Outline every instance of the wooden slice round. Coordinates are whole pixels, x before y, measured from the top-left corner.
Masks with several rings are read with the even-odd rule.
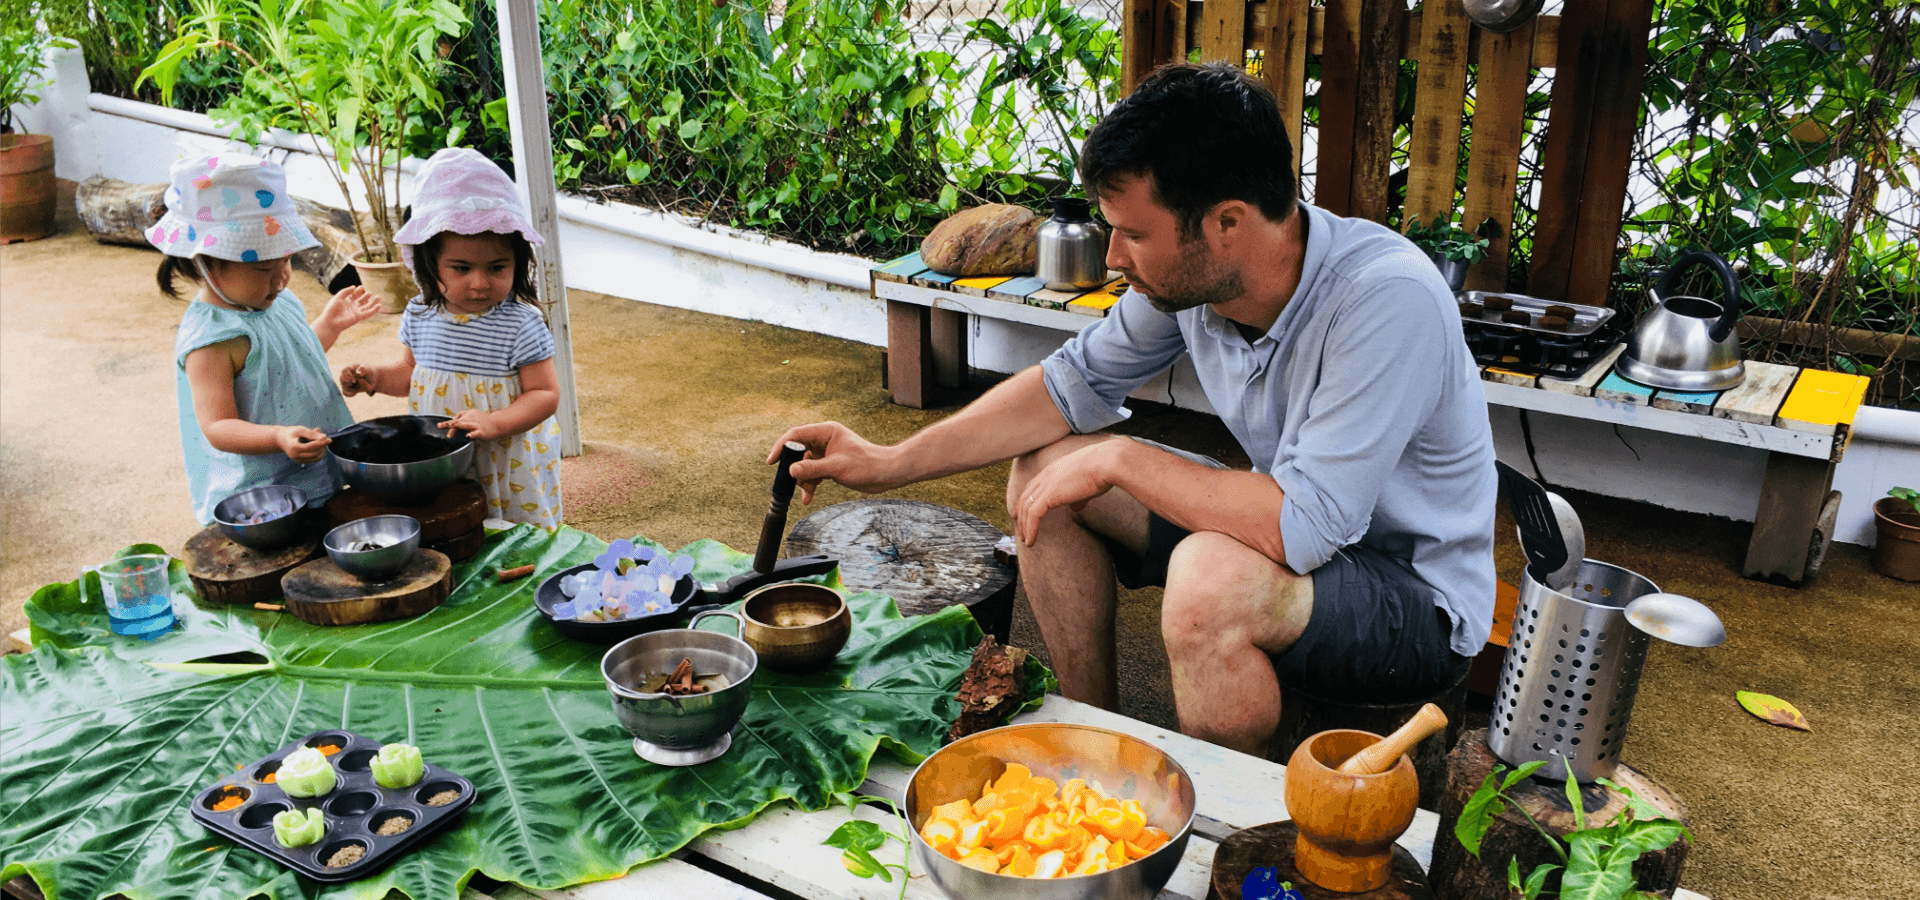
[[[431,549],[441,552],[454,562],[460,562],[475,555],[484,546],[485,536],[485,528],[477,527],[470,531],[426,546]]]
[[[1274,866],[1279,881],[1291,882],[1294,890],[1307,900],[1431,900],[1435,896],[1417,861],[1405,848],[1395,845],[1391,872],[1385,885],[1372,891],[1357,893],[1341,893],[1323,888],[1305,880],[1294,867],[1295,842],[1299,831],[1290,820],[1239,830],[1221,842],[1215,853],[1207,897],[1211,900],[1241,900],[1244,881],[1257,867]]]
[[[877,499],[843,502],[818,511],[797,522],[785,542],[788,556],[824,555],[837,560],[842,580],[851,591],[874,590],[894,597],[903,615],[926,615],[956,603],[966,604],[986,631],[1006,642],[1016,571],[996,557],[994,547],[1004,535],[988,522],[962,511],[935,504],[909,500]]]
[[[444,602],[451,592],[451,560],[438,551],[423,548],[396,577],[382,582],[365,582],[339,568],[330,558],[324,556],[293,569],[281,581],[287,612],[304,622],[317,625],[349,625],[406,618],[426,613]]]
[[[411,516],[421,522],[421,546],[430,547],[480,528],[486,517],[486,496],[483,488],[472,479],[459,479],[449,484],[431,501],[418,505],[402,505],[393,503],[383,495],[343,488],[325,504],[330,527],[378,515],[396,514]]]
[[[245,605],[280,597],[282,576],[321,552],[319,532],[311,530],[290,546],[268,551],[255,550],[231,541],[215,526],[209,526],[188,540],[181,554],[194,587],[205,601],[235,605]]]

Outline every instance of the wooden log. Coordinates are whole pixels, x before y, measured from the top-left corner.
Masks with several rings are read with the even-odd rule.
[[[1295,867],[1294,860],[1298,829],[1290,820],[1239,830],[1222,841],[1215,853],[1207,900],[1241,900],[1243,884],[1254,869],[1269,866],[1276,868],[1277,880],[1291,882],[1294,891],[1307,900],[1430,900],[1434,895],[1417,861],[1404,847],[1394,846],[1390,874],[1385,885],[1367,892],[1347,893],[1326,889],[1304,879]]]
[[[472,557],[482,549],[485,539],[485,528],[477,527],[470,531],[429,545],[422,545],[445,555],[453,562],[460,562]]]
[[[1281,716],[1267,754],[1269,760],[1285,764],[1299,745],[1313,735],[1332,729],[1357,729],[1384,736],[1398,729],[1427,703],[1435,703],[1448,718],[1446,729],[1425,738],[1410,753],[1420,785],[1420,808],[1436,810],[1446,785],[1446,755],[1461,733],[1461,722],[1468,689],[1469,665],[1454,682],[1432,696],[1415,698],[1403,702],[1371,703],[1323,697],[1290,685],[1282,685]]]
[[[1539,833],[1511,807],[1498,816],[1484,838],[1479,858],[1471,857],[1452,835],[1462,809],[1499,760],[1487,746],[1485,729],[1464,734],[1447,761],[1447,785],[1439,813],[1441,817],[1429,875],[1435,895],[1443,900],[1504,900],[1511,896],[1507,888],[1508,860],[1516,859],[1523,879],[1541,863],[1560,863]],[[1573,812],[1566,796],[1564,777],[1558,780],[1527,779],[1507,792],[1554,837],[1562,837],[1575,829]],[[1691,848],[1684,839],[1667,848],[1641,857],[1631,869],[1640,889],[1670,896],[1679,883],[1682,869]],[[1678,798],[1646,775],[1622,763],[1611,779],[1653,805],[1664,816],[1687,824],[1686,810]],[[1626,794],[1595,783],[1581,786],[1582,807],[1589,827],[1603,826],[1630,806]],[[1549,879],[1548,890],[1557,889],[1558,877]]]
[[[191,581],[204,601],[232,605],[247,605],[281,596],[281,579],[289,571],[322,553],[320,531],[315,527],[287,547],[269,551],[255,550],[231,541],[215,526],[210,525],[189,539],[181,554]]]
[[[458,479],[443,488],[437,496],[426,504],[405,506],[393,503],[380,495],[348,488],[338,492],[325,504],[330,528],[378,515],[396,514],[411,516],[421,523],[421,546],[439,549],[440,544],[464,537],[481,529],[486,517],[486,499],[484,489],[472,479]]]
[[[94,175],[76,188],[75,211],[97,242],[151,248],[143,232],[164,214],[166,182],[137,184]],[[350,259],[359,249],[358,238],[347,212],[295,197],[296,207],[321,246],[297,252],[292,259],[295,267],[310,273],[329,286],[350,264]]]
[[[446,600],[451,591],[451,563],[446,555],[422,548],[397,576],[382,582],[366,582],[340,569],[330,558],[323,557],[304,564],[285,574],[281,585],[286,601],[287,612],[304,622],[316,625],[350,625],[413,617],[430,611]]]
[[[1009,635],[1015,571],[995,557],[994,546],[1005,536],[991,524],[961,511],[934,504],[908,500],[876,499],[851,501],[827,507],[796,522],[785,543],[788,556],[824,555],[838,560],[841,579],[850,591],[871,590],[894,596],[903,615],[926,615],[955,604],[966,605],[984,630],[1005,644]]]

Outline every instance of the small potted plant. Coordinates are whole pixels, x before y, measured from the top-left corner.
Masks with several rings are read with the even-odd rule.
[[[1430,223],[1423,225],[1416,217],[1409,220],[1405,236],[1429,256],[1444,278],[1451,290],[1458,291],[1463,287],[1468,267],[1484,258],[1490,244],[1489,239],[1467,232],[1453,225],[1450,219],[1436,216]]]
[[[154,79],[168,102],[182,62],[199,53],[218,48],[232,52],[248,65],[240,94],[209,113],[216,122],[233,127],[236,138],[255,143],[271,128],[284,128],[311,136],[317,153],[334,157],[338,165],[329,169],[346,202],[363,251],[351,261],[369,289],[382,296],[385,311],[399,312],[416,291],[392,237],[402,224],[401,161],[408,133],[419,130],[422,117],[441,108],[442,96],[435,86],[449,65],[441,55],[442,40],[461,34],[469,23],[460,6],[450,0],[209,0],[143,72],[140,80]],[[352,175],[368,207],[363,218],[348,177]],[[262,49],[258,58],[241,44]]]
[[[1888,577],[1906,581],[1920,581],[1920,491],[1905,487],[1893,487],[1886,497],[1880,498],[1874,505],[1877,539],[1872,560],[1876,570]]]
[[[72,46],[71,42],[43,33],[34,27],[16,28],[0,29],[0,244],[31,240],[46,236],[53,230],[57,198],[53,136],[15,132],[12,110],[15,105],[38,103],[38,90],[49,82],[41,70],[46,49],[57,46]]]

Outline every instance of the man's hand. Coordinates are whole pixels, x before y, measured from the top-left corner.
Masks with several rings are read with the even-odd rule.
[[[1127,440],[1107,440],[1092,444],[1061,457],[1045,467],[1026,487],[1013,510],[1015,535],[1022,544],[1031,546],[1036,536],[1040,520],[1054,508],[1064,505],[1078,511],[1088,502],[1104,494],[1114,486],[1111,474],[1120,461],[1120,457],[1134,442]]]
[[[803,504],[809,504],[819,483],[826,479],[865,493],[877,493],[901,486],[887,474],[886,463],[887,448],[873,444],[839,422],[824,422],[792,427],[774,443],[766,460],[768,464],[776,464],[782,446],[788,442],[800,442],[808,447],[806,458],[792,465],[790,471],[797,483]]]
[[[275,442],[282,452],[294,461],[305,464],[318,461],[323,458],[326,446],[331,442],[324,432],[312,428],[300,426],[285,426],[276,429],[274,436]]]

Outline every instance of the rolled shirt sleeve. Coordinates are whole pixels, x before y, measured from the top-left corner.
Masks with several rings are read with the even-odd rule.
[[[1127,419],[1130,414],[1121,404],[1132,391],[1174,362],[1187,348],[1179,325],[1173,317],[1154,309],[1143,295],[1129,289],[1111,309],[1108,315],[1086,327],[1041,363],[1047,390],[1074,433],[1092,433]]]

